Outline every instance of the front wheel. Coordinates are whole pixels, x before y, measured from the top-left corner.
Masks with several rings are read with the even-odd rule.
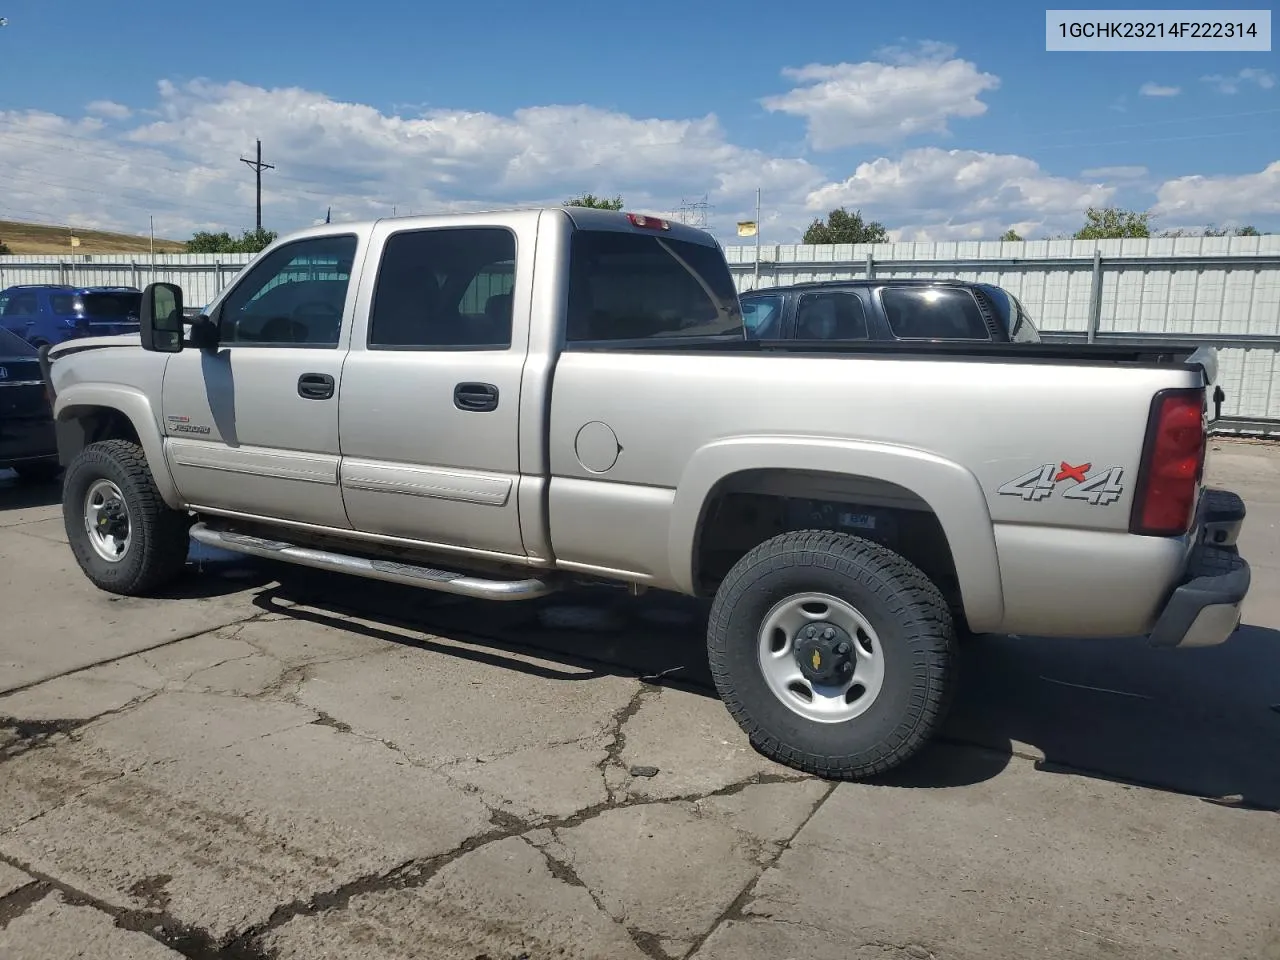
[[[98,588],[121,595],[144,595],[164,586],[182,573],[189,546],[190,516],[168,507],[159,494],[143,451],[137,444],[119,438],[90,444],[81,451],[67,469],[63,486],[64,525],[71,548],[83,572]]]
[[[845,533],[801,531],[776,536],[753,549],[732,568],[715,596],[708,628],[708,653],[715,684],[730,713],[760,752],[777,762],[831,779],[854,780],[885,772],[911,757],[924,745],[943,720],[955,678],[955,631],[947,602],[933,583],[913,563],[877,544]]]

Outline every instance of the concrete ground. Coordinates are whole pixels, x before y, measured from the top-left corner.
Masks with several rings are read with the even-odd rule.
[[[1210,478],[1244,494],[1250,511],[1241,545],[1255,572],[1244,628],[1224,647],[1160,653],[1135,640],[1101,642],[983,637],[963,652],[963,686],[943,738],[884,782],[834,786],[773,765],[753,753],[710,689],[697,606],[672,598],[634,598],[609,590],[524,605],[489,605],[197,553],[190,573],[168,599],[126,600],[95,591],[79,573],[64,542],[56,491],[0,480],[0,953],[5,960],[220,958],[501,960],[557,958],[744,960],[905,960],[909,958],[1280,958],[1280,450],[1226,441],[1215,444]]]

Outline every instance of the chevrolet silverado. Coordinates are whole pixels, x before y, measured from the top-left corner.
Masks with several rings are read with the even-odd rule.
[[[261,253],[197,318],[185,318],[180,288],[156,283],[144,291],[140,334],[70,341],[41,351],[57,422],[67,536],[84,575],[104,591],[149,593],[182,574],[190,538],[235,552],[499,602],[541,597],[582,576],[712,598],[706,649],[721,698],[758,750],[782,763],[832,778],[860,778],[892,768],[919,750],[942,720],[954,682],[956,634],[967,631],[1090,637],[1144,635],[1163,648],[1220,644],[1237,628],[1250,570],[1234,546],[1245,512],[1238,496],[1202,487],[1212,353],[1193,350],[1010,343],[868,343],[749,340],[724,255],[709,233],[650,216],[573,207],[320,225],[280,239]]]

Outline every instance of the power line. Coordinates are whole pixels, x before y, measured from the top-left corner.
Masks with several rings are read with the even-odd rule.
[[[262,171],[266,169],[274,169],[274,165],[263,162],[262,156],[261,142],[259,138],[256,142],[256,160],[251,160],[241,157],[241,162],[246,164],[255,171],[256,179],[256,228],[258,233],[262,233]]]

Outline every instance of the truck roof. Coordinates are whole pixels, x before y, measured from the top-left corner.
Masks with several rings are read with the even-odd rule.
[[[431,222],[456,220],[474,222],[479,219],[506,214],[557,211],[566,215],[577,230],[604,230],[660,236],[711,246],[720,246],[715,238],[708,232],[668,218],[638,211],[618,211],[565,205],[498,208],[462,213],[416,214],[408,217],[380,218],[312,226],[281,236],[280,241],[303,235],[317,236],[354,229],[368,228],[388,220],[394,220],[409,229],[416,221]],[[664,226],[643,226],[632,221],[633,217]]]

